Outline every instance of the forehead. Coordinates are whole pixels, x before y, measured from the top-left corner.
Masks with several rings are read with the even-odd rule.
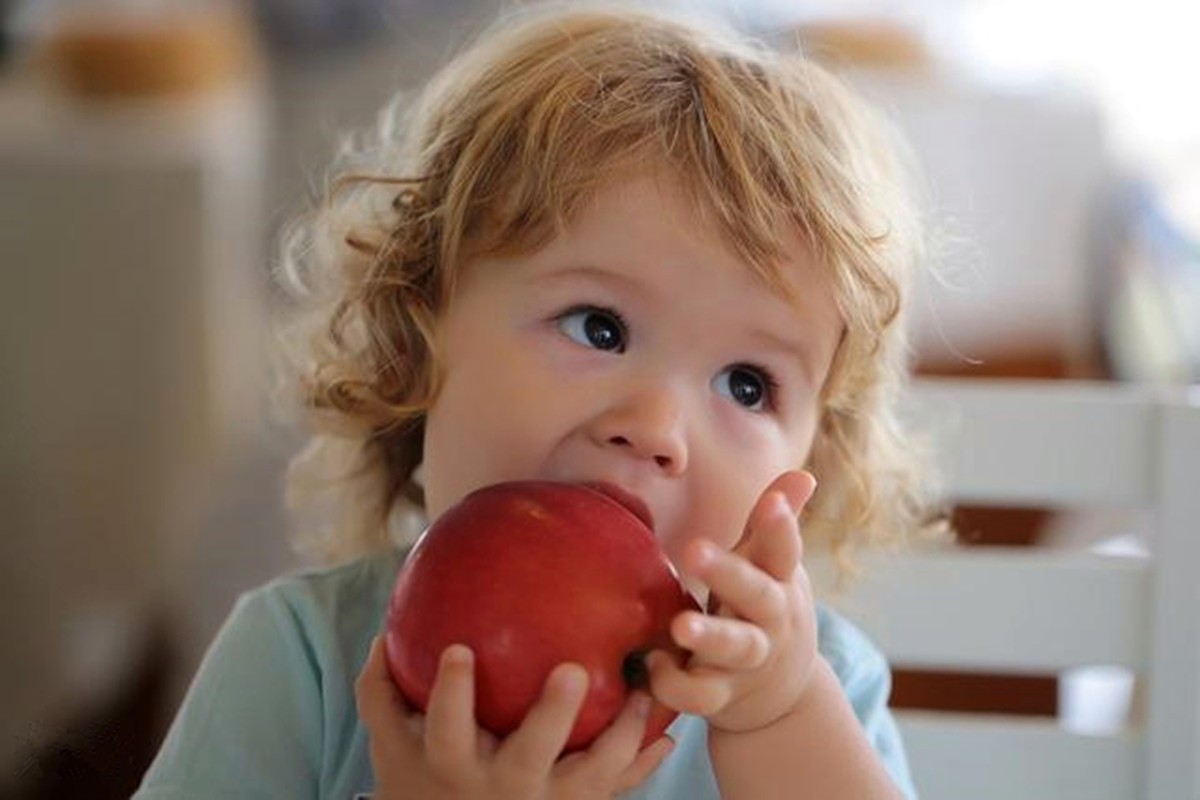
[[[773,227],[774,243],[757,243],[759,253],[751,246],[740,246],[720,222],[710,200],[698,194],[670,171],[642,171],[623,174],[599,184],[564,224],[549,249],[589,248],[616,255],[636,263],[652,262],[657,258],[689,258],[696,269],[718,269],[730,279],[760,287],[787,305],[803,311],[819,301],[832,300],[833,286],[826,271],[799,225],[781,215]],[[777,251],[769,254],[772,244]]]
[[[680,183],[646,175],[635,175],[600,186],[548,244],[518,261],[517,271],[536,281],[563,281],[613,287],[625,298],[659,316],[693,328],[696,336],[759,334],[803,353],[812,378],[820,384],[832,360],[843,326],[830,282],[799,230],[783,230],[781,253],[771,265],[777,278],[773,281],[756,269],[727,241],[701,205],[692,201]]]

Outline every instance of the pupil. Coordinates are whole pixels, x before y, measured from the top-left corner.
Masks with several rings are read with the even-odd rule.
[[[730,389],[737,402],[747,406],[754,406],[761,400],[762,392],[762,387],[756,376],[745,370],[738,369],[733,371],[730,377]]]
[[[585,321],[585,333],[590,343],[598,349],[605,350],[611,350],[619,347],[619,334],[613,322],[605,316],[597,314],[589,314]]]

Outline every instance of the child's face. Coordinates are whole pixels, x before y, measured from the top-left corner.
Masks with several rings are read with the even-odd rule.
[[[532,255],[478,261],[465,272],[439,331],[445,381],[426,422],[423,476],[429,518],[434,518],[475,488],[505,480],[530,479],[609,481],[639,497],[652,513],[656,532],[671,558],[677,560],[686,542],[703,535],[728,549],[740,538],[751,508],[772,479],[805,463],[818,421],[820,392],[843,327],[831,291],[798,235],[789,238],[786,271],[798,291],[793,305],[758,281],[708,225],[697,218],[670,182],[641,178],[617,182],[601,190],[565,234]]]

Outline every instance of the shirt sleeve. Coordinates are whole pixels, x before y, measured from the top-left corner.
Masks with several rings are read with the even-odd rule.
[[[318,792],[321,745],[320,679],[318,665],[294,612],[282,596],[265,588],[241,596],[206,654],[162,746],[133,800],[264,800],[268,798],[315,798]]]
[[[888,705],[891,689],[891,670],[884,656],[857,627],[835,613],[822,608],[819,614],[821,649],[833,668],[870,742],[899,790],[910,800],[916,800],[917,796],[899,729]]]

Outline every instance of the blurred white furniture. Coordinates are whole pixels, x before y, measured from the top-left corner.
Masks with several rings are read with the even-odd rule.
[[[930,257],[938,272],[918,275],[912,321],[913,346],[923,363],[960,367],[975,359],[989,363],[1015,353],[1055,353],[1076,373],[1092,359],[1098,329],[1099,267],[1096,255],[1097,215],[1109,201],[1116,169],[1098,101],[1079,88],[1049,81],[1011,85],[950,68],[909,75],[864,71],[850,74],[856,85],[892,117],[911,146],[918,165],[918,197],[933,229]]]
[[[137,659],[139,639],[178,579],[171,573],[195,507],[206,499],[208,466],[227,449],[244,446],[248,428],[261,417],[261,289],[264,271],[261,187],[266,117],[258,91],[244,87],[179,101],[73,102],[15,78],[0,83],[0,464],[0,582],[6,588],[0,630],[6,653],[0,660],[0,766],[7,770],[23,749],[51,736],[62,719],[113,691]]]
[[[1082,733],[1061,719],[941,712],[897,712],[922,800],[1195,800],[1200,797],[1200,553],[1200,393],[1105,384],[928,380],[918,383],[912,398],[912,414],[932,431],[946,472],[949,496],[977,504],[1146,511],[1148,557],[1056,548],[941,548],[866,558],[863,580],[833,603],[867,629],[895,666],[963,672],[1064,675],[1079,667],[1102,666],[1126,669],[1137,675],[1138,696],[1130,715],[1116,731]]]

